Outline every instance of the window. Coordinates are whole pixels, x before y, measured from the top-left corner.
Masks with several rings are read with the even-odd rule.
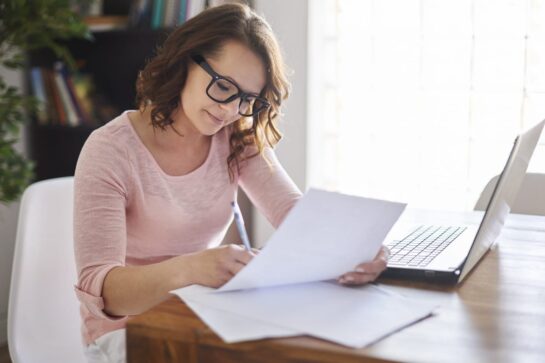
[[[310,54],[309,185],[366,196],[407,202],[416,207],[432,208],[471,209],[487,181],[502,170],[515,135],[545,117],[545,0],[328,0],[310,3]],[[530,165],[529,171],[545,172],[545,138],[542,137]]]

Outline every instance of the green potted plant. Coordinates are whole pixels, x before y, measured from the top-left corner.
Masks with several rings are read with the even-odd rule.
[[[8,69],[19,70],[25,68],[25,55],[31,50],[46,48],[51,49],[58,58],[63,60],[69,67],[73,68],[75,63],[63,41],[72,38],[91,37],[88,28],[74,10],[74,5],[83,5],[90,1],[50,0],[0,0],[0,66]],[[8,85],[0,72],[0,203],[6,203],[17,200],[33,177],[33,166],[31,161],[25,159],[14,147],[20,135],[20,128],[28,118],[27,114],[35,111],[38,102],[33,97],[25,95],[21,90],[16,87]]]

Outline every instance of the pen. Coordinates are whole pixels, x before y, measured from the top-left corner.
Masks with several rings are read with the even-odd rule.
[[[245,247],[247,251],[251,251],[251,248],[249,240],[247,233],[245,229],[244,221],[239,207],[236,201],[232,201],[231,206],[233,210],[235,222],[237,226],[240,236]]]

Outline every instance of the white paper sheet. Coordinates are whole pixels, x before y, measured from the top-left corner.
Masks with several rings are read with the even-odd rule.
[[[405,208],[405,204],[345,195],[337,193],[311,189],[295,206],[261,252],[244,268],[218,291],[226,291],[333,279],[354,269],[358,264],[372,260],[377,253],[386,235]]]
[[[267,338],[284,337],[294,336],[304,334],[303,332],[282,327],[275,324],[266,323],[252,319],[223,310],[215,309],[194,300],[183,299],[186,304],[221,338],[227,343],[234,343]],[[211,292],[213,289],[195,285],[184,288],[183,295],[193,295],[204,292]]]
[[[362,347],[375,341],[429,315],[434,307],[429,304],[420,304],[393,294],[386,293],[375,287],[352,288],[321,281],[333,279],[352,270],[359,264],[373,259],[388,232],[405,208],[404,204],[351,196],[311,189],[296,205],[262,251],[244,268],[224,286],[217,290],[194,285],[172,292],[182,299],[223,339],[228,342],[302,334],[310,335],[353,347]]]
[[[225,330],[226,321],[222,318],[230,319],[234,316],[247,317],[246,324],[251,325],[256,337],[266,337],[271,326],[284,328],[292,332],[299,332],[355,348],[363,347],[430,315],[436,305],[429,303],[417,302],[387,293],[371,285],[353,288],[342,286],[332,282],[314,282],[265,288],[217,293],[213,292],[196,293],[190,289],[183,288],[173,292],[185,301],[194,304],[196,313],[203,318],[207,317],[211,328],[219,334],[220,330],[223,334],[229,329],[227,336],[238,329],[234,325]],[[208,314],[215,309],[213,318]],[[224,316],[217,311],[229,313]],[[249,339],[257,339],[248,334]],[[263,330],[257,329],[260,323]]]
[[[280,338],[301,335],[305,333],[251,319],[222,310],[212,308],[197,302],[189,300],[183,300],[198,316],[204,322],[226,343],[233,343],[270,338]]]

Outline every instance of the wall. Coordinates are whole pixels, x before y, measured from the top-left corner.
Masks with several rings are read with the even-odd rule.
[[[0,204],[0,346],[7,341],[7,311],[9,296],[9,287],[10,283],[13,252],[15,238],[19,203],[13,203],[9,205]],[[0,73],[8,84],[19,87],[22,83],[22,77],[20,72],[16,72],[2,68],[0,68]],[[24,139],[17,146],[18,150],[23,150],[24,146]]]
[[[0,345],[7,341],[7,309],[8,303],[12,261],[18,211],[19,207],[19,203],[14,203],[8,206],[0,204]]]
[[[306,162],[307,136],[307,57],[308,16],[309,0],[277,0],[273,1],[261,0],[255,0],[255,7],[257,12],[264,16],[271,26],[277,37],[284,54],[286,62],[293,72],[290,78],[292,85],[291,94],[283,110],[284,115],[280,125],[284,137],[276,149],[277,156],[288,173],[303,192],[306,188],[307,172]],[[260,213],[254,210],[252,234],[256,245],[261,246],[265,243],[273,231],[272,227]]]

